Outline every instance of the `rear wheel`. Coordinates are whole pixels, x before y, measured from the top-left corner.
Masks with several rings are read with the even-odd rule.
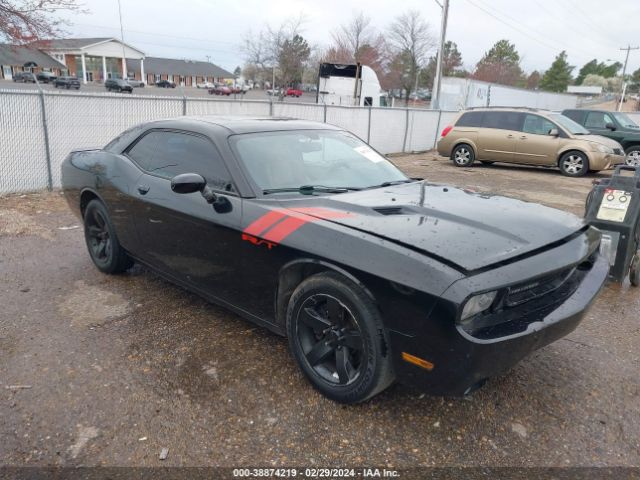
[[[559,168],[564,175],[572,177],[580,177],[585,175],[589,170],[589,162],[587,157],[584,153],[577,151],[570,151],[561,156],[559,163]]]
[[[117,273],[124,272],[133,265],[133,261],[119,243],[113,226],[111,222],[106,208],[103,203],[94,198],[87,206],[84,213],[84,227],[85,239],[88,250],[92,260],[98,269],[105,273]]]
[[[640,249],[635,254],[633,259],[631,263],[629,275],[630,283],[634,286],[640,286]]]
[[[362,288],[345,278],[331,271],[310,276],[298,286],[290,299],[287,311],[287,331],[290,348],[295,359],[304,374],[316,389],[332,400],[343,403],[355,403],[365,401],[388,387],[394,379],[388,343],[382,321],[374,303]]]
[[[469,145],[465,144],[461,144],[456,146],[452,153],[451,158],[454,164],[459,167],[465,167],[470,166],[474,163],[475,159],[475,154],[473,150]]]
[[[630,166],[640,166],[640,145],[636,145],[629,147],[625,150],[626,157],[625,158],[625,163]]]

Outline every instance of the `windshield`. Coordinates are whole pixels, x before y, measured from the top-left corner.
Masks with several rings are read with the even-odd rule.
[[[632,128],[640,128],[629,116],[624,113],[620,112],[612,112],[613,116],[615,117],[619,124],[623,126],[623,127]]]
[[[586,135],[591,133],[579,124],[568,117],[561,114],[548,114],[549,118],[556,122],[563,128],[571,134],[576,135]]]
[[[384,157],[377,153],[366,144],[347,132],[327,130],[291,130],[285,131],[244,134],[231,137],[232,146],[243,165],[255,183],[263,192],[281,189],[298,189],[304,186],[320,186],[324,188],[344,188],[357,189],[377,186],[387,182],[397,182],[408,181],[407,177]]]

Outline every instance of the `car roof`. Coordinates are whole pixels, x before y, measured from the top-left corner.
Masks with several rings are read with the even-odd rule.
[[[238,134],[277,131],[290,130],[341,130],[340,128],[332,125],[319,122],[295,119],[288,117],[247,117],[231,116],[203,115],[201,116],[188,116],[178,117],[173,119],[150,122],[149,127],[164,128],[188,128],[196,124],[202,128],[208,125],[214,125],[225,129],[232,134]]]

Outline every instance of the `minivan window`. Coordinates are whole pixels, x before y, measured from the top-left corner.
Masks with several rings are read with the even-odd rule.
[[[556,128],[556,125],[544,118],[538,115],[526,114],[523,127],[523,132],[526,133],[541,135],[548,135],[551,130]]]
[[[520,131],[522,128],[524,118],[523,114],[519,112],[501,111],[496,111],[488,112],[489,111],[483,113],[482,128],[490,128],[507,130]]]
[[[472,111],[474,112],[466,112],[460,117],[456,123],[456,126],[467,127],[481,127],[482,123],[483,112],[478,111],[478,112]]]

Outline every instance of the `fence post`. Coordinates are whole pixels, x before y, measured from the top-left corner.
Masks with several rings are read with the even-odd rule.
[[[183,104],[183,116],[186,116],[187,114],[187,98],[183,91],[183,98],[182,96]]]
[[[488,108],[491,104],[490,100],[491,94],[491,84],[489,84],[487,90],[487,101],[486,105]]]
[[[372,106],[370,105],[368,109],[368,117],[367,136],[367,143],[370,143],[371,124],[372,110]]]
[[[272,99],[270,99],[269,106],[269,116],[272,117],[273,115],[273,103]]]
[[[41,109],[42,120],[46,155],[47,177],[47,187],[49,191],[52,191],[53,186],[52,175],[51,157],[48,127],[46,116],[44,95],[44,91],[40,87],[38,84]]]
[[[405,127],[404,137],[403,144],[402,152],[405,153],[406,151],[406,145],[409,127],[409,110],[410,109],[406,108]]]
[[[438,137],[438,133],[440,130],[440,125],[442,113],[442,109],[438,110],[438,119],[435,131],[434,145],[433,148],[436,146]]]
[[[327,106],[325,102],[323,105],[323,122],[326,123],[327,119]]]

